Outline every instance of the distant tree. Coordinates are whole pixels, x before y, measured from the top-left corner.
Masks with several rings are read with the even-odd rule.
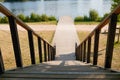
[[[99,16],[97,11],[93,9],[94,10],[90,10],[89,13],[89,19],[92,21],[97,21],[97,20]]]
[[[116,7],[120,4],[120,0],[112,0],[111,10],[115,9],[115,7]]]

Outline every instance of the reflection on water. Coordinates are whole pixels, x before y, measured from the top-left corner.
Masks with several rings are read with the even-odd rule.
[[[29,14],[33,12],[39,14],[43,14],[52,15],[58,17],[65,15],[68,15],[73,17],[87,15],[89,14],[89,10],[93,9],[97,10],[100,16],[103,16],[104,13],[110,12],[111,2],[111,0],[37,0],[33,1],[19,2],[7,2],[1,3],[5,6],[10,10],[16,14],[22,13],[26,15],[31,15]]]

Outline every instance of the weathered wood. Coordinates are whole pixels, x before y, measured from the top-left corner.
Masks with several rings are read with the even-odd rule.
[[[77,43],[75,43],[75,55],[77,61]]]
[[[29,45],[30,51],[31,63],[34,64],[35,64],[35,57],[34,44],[32,31],[28,30],[28,35]]]
[[[53,47],[54,55],[53,53],[53,58],[55,61],[56,50],[56,46]]]
[[[80,49],[80,61],[82,61],[83,57],[83,44],[81,44]]]
[[[87,63],[90,63],[90,59],[91,49],[91,37],[88,38],[88,42],[87,55]]]
[[[4,73],[5,70],[3,60],[1,49],[0,50],[0,74]]]
[[[46,47],[46,43],[47,42],[43,41],[44,47],[44,61],[47,62],[47,54]]]
[[[86,40],[84,43],[84,51],[83,58],[83,62],[87,61],[86,60]]]
[[[38,47],[39,55],[39,59],[40,63],[44,62],[42,60],[42,48],[41,39],[42,38],[38,37]]]
[[[93,65],[97,65],[98,59],[98,54],[99,42],[99,38],[100,30],[98,28],[95,32],[94,43],[94,52],[93,61]]]
[[[47,47],[48,45],[47,49],[48,47],[48,61],[50,61],[50,48],[48,43]]]
[[[112,59],[113,53],[114,42],[116,29],[117,19],[117,15],[116,14],[112,14],[109,25],[108,34],[107,42],[106,49],[105,62],[105,68],[111,68]]]
[[[15,19],[11,16],[8,16],[10,28],[12,40],[14,52],[16,64],[17,67],[22,67],[23,65],[22,64],[22,60],[20,46],[18,34],[17,27]]]

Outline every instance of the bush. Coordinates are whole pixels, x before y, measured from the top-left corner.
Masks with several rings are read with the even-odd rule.
[[[41,17],[37,14],[33,13],[31,13],[30,17],[30,21],[33,22],[37,22],[41,21]]]
[[[95,10],[90,10],[89,15],[89,19],[92,21],[97,21],[97,20],[99,16],[97,11]]]
[[[2,17],[0,22],[3,23],[8,23],[8,19],[5,15],[4,17]]]
[[[76,17],[74,21],[77,22],[84,21],[84,17],[80,16],[79,16],[77,17]]]
[[[47,19],[49,19],[49,21],[56,21],[56,18],[53,16],[51,16]]]
[[[84,21],[90,21],[89,17],[85,15],[84,17]]]
[[[41,18],[43,22],[48,21],[49,21],[48,16],[46,14],[42,14],[41,17]]]
[[[23,21],[25,21],[26,18],[24,14],[20,14],[16,16]]]

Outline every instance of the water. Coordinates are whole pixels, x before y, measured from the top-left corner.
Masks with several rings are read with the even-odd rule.
[[[2,4],[5,6],[15,14],[19,14],[22,13],[26,15],[30,15],[30,13],[35,12],[33,13],[41,14],[45,14],[55,16],[58,18],[58,17],[68,15],[68,16],[72,16],[73,18],[77,16],[82,16],[87,15],[88,17],[89,11],[92,9],[96,9],[94,10],[98,11],[99,15],[102,16],[106,13],[110,12],[111,2],[113,1],[109,0],[34,0],[34,1],[18,2],[3,2]]]

